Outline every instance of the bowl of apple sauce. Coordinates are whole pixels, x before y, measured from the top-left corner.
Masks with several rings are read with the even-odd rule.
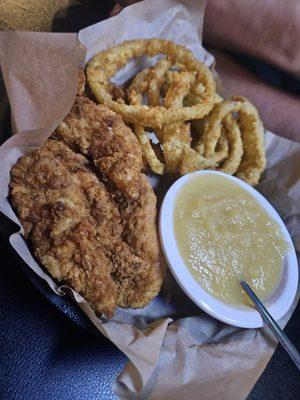
[[[170,269],[178,283],[191,300],[211,316],[232,325],[247,328],[257,328],[263,326],[263,320],[242,289],[240,281],[245,280],[260,298],[274,319],[278,320],[287,313],[296,295],[298,283],[298,269],[297,260],[292,240],[283,222],[271,204],[257,191],[241,180],[221,172],[207,170],[188,174],[177,180],[170,188],[166,194],[161,207],[159,222],[160,237],[164,254]]]

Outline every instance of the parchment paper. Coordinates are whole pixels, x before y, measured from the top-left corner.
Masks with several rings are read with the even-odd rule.
[[[265,329],[255,330],[240,329],[226,325],[207,315],[194,305],[181,291],[171,276],[167,277],[162,293],[142,310],[130,310],[118,309],[115,318],[111,321],[96,317],[93,311],[80,295],[66,287],[59,287],[44,271],[33,258],[22,236],[22,227],[10,237],[10,243],[23,259],[58,295],[70,293],[101,333],[107,337],[122,351],[126,354],[130,361],[114,385],[115,392],[123,399],[163,399],[240,400],[246,397],[266,365],[276,345]],[[76,68],[84,58],[75,34],[16,33],[0,33],[0,62],[12,109],[12,118],[15,135],[0,148],[0,211],[13,221],[20,225],[7,200],[10,168],[20,156],[43,142],[68,112],[74,100],[76,89]],[[127,8],[117,16],[79,32],[79,40],[87,49],[85,61],[102,49],[126,39],[153,37],[163,37],[185,45],[194,51],[197,56],[209,66],[213,66],[213,58],[201,47],[202,23],[205,2],[189,0],[148,0]],[[274,205],[283,217],[299,252],[300,244],[300,145],[266,132],[266,146],[268,165],[259,189]],[[148,62],[144,59],[131,65],[117,78],[120,82]],[[160,197],[171,182],[165,179],[151,179]],[[291,311],[281,322],[283,326],[291,315]]]

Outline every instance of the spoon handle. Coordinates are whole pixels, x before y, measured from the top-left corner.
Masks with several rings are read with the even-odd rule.
[[[298,369],[300,370],[300,355],[296,347],[292,343],[283,331],[268,312],[265,307],[250,287],[247,282],[241,280],[241,285],[249,297],[252,301],[264,321],[270,328],[282,346],[286,351],[294,362]]]

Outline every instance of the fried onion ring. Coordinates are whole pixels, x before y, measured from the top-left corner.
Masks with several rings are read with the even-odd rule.
[[[233,100],[242,102],[247,105],[254,112],[251,114],[241,113],[240,117],[242,130],[242,136],[244,152],[242,158],[241,163],[237,171],[236,176],[245,181],[251,185],[255,185],[257,184],[266,165],[266,159],[264,147],[264,130],[262,122],[255,107],[245,98],[241,96],[232,96]]]
[[[263,126],[256,109],[247,99],[240,97],[234,97],[216,105],[209,116],[205,130],[203,139],[204,145],[204,157],[209,158],[214,155],[216,145],[221,134],[222,122],[227,115],[234,112],[238,113],[238,118],[240,126],[239,129],[236,124],[232,124],[232,120],[226,122],[230,124],[229,130],[233,138],[241,137],[243,146],[243,156],[240,155],[240,144],[236,143],[236,159],[231,161],[237,164],[241,156],[241,162],[236,171],[236,175],[245,181],[252,185],[257,184],[266,164],[263,138],[264,134]],[[239,135],[236,128],[241,130]]]
[[[191,143],[190,124],[178,124],[169,124],[165,125],[161,133],[157,136],[163,136],[163,151],[166,167],[166,173],[175,174],[178,170],[183,154],[184,149],[190,148]],[[194,71],[193,73],[185,71],[181,72],[173,71],[170,85],[166,93],[164,101],[164,106],[167,108],[182,106],[184,97],[188,94],[192,83],[194,82],[196,73]]]
[[[265,155],[263,143],[263,127],[255,107],[245,98],[235,97],[225,100],[215,92],[215,85],[211,72],[185,48],[168,41],[159,39],[144,39],[126,42],[101,52],[90,61],[87,67],[87,80],[97,100],[123,116],[124,120],[132,125],[141,145],[144,159],[154,173],[182,174],[202,169],[217,169],[229,174],[234,174],[252,185],[257,183],[265,166]],[[153,67],[145,68],[134,77],[124,96],[121,88],[114,85],[110,80],[130,59],[143,55],[152,56],[163,55]],[[154,132],[160,143],[153,144],[147,131],[150,127]]]
[[[164,75],[171,65],[171,62],[165,59],[160,59],[154,67],[150,70],[148,78],[148,102],[149,106],[160,106],[160,100],[161,96],[160,91],[165,81]]]
[[[195,57],[192,52],[184,47],[163,39],[136,39],[138,40],[127,41],[103,51],[94,56],[89,62],[86,71],[88,83],[98,102],[103,103],[114,111],[122,115],[125,120],[136,125],[141,125],[154,128],[161,128],[163,124],[166,124],[202,118],[209,113],[213,106],[215,94],[215,84],[211,73],[208,68]],[[129,105],[114,101],[109,91],[109,86],[110,80],[117,72],[117,71],[125,66],[129,60],[135,57],[146,55],[151,57],[160,54],[165,54],[168,61],[174,64],[178,63],[183,66],[186,71],[197,72],[195,81],[195,85],[201,84],[205,89],[205,96],[199,104],[186,107],[174,107],[167,109],[163,106],[150,107],[145,105],[138,104],[134,105]]]
[[[134,132],[138,139],[142,149],[142,153],[144,157],[149,165],[152,171],[160,175],[164,174],[165,168],[165,167],[163,163],[159,160],[153,148],[152,147],[150,140],[144,128],[144,127],[139,125],[134,127]]]
[[[226,160],[224,161],[219,169],[221,171],[232,175],[236,173],[238,168],[240,164],[243,153],[243,144],[240,129],[236,120],[230,113],[224,119],[224,128],[227,130],[225,135],[228,140],[229,147],[228,156]]]
[[[154,67],[144,69],[135,76],[127,90],[127,96],[130,103],[137,105],[142,104],[143,95],[147,90],[148,94],[148,101],[160,104],[160,89],[164,82],[164,75],[170,66],[170,63],[165,59],[160,59]],[[162,175],[165,170],[165,165],[158,158],[151,144],[151,142],[143,126],[141,125],[135,125],[133,130],[141,144],[143,156],[153,172]]]
[[[190,128],[190,124],[170,124],[166,125],[163,131],[164,141],[163,145],[162,145],[166,168],[166,173],[173,174],[177,173],[185,150],[190,149],[191,141]]]
[[[192,147],[183,149],[182,159],[179,166],[179,171],[180,175],[184,175],[191,172],[199,170],[208,169],[217,169],[220,163],[228,157],[229,147],[228,141],[224,133],[222,133],[217,145],[215,154],[209,158],[204,157],[204,146],[203,142],[198,143],[194,150]]]

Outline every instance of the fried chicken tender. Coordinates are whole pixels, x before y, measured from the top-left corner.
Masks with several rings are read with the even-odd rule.
[[[98,220],[103,230],[109,237],[117,233],[119,226],[115,223],[119,217],[117,209],[110,201],[104,185],[88,170],[85,158],[72,152],[68,147],[61,143],[54,141],[48,141],[39,149],[19,159],[18,163],[12,168],[11,190],[12,202],[17,211],[25,232],[25,237],[30,239],[36,256],[46,267],[55,279],[69,284],[89,301],[96,311],[111,314],[116,306],[117,288],[110,276],[112,268],[112,263],[105,255],[102,249],[102,244],[97,235]],[[94,202],[94,208],[90,207]]]
[[[160,248],[156,224],[156,198],[152,188],[145,175],[140,172],[143,165],[141,148],[133,132],[127,127],[119,116],[104,106],[96,104],[85,98],[77,98],[73,107],[68,115],[54,133],[53,137],[64,142],[73,149],[91,157],[96,167],[105,177],[107,185],[119,209],[123,226],[122,238],[131,248],[135,254],[150,263],[151,267],[148,271],[148,277],[149,287],[154,286],[155,290],[144,290],[144,296],[150,298],[154,297],[162,281],[162,272],[164,268],[164,263]],[[141,307],[140,302],[135,302],[134,307]]]
[[[79,152],[92,158],[94,164],[101,173],[120,190],[130,197],[134,199],[138,198],[141,175],[142,164],[142,154],[140,146],[137,139],[130,129],[124,123],[121,117],[106,107],[95,103],[84,97],[77,97],[71,110],[59,127],[55,131],[53,136],[59,140],[63,141],[74,150]]]
[[[128,307],[143,307],[159,292],[162,281],[162,271],[158,244],[150,246],[144,242],[153,235],[154,243],[156,238],[155,221],[155,196],[149,184],[144,182],[144,176],[140,176],[139,199],[145,206],[144,210],[136,205],[138,212],[131,210],[125,219],[125,211],[121,215],[115,201],[103,182],[99,179],[87,158],[74,152],[66,144],[49,138],[40,148],[20,158],[11,171],[10,193],[12,202],[24,229],[25,237],[29,239],[35,254],[55,279],[69,285],[82,295],[90,303],[97,313],[102,313],[111,318],[117,306]],[[150,219],[143,222],[147,225],[144,238],[140,229],[142,221],[135,221],[133,216],[142,217],[147,214]],[[130,233],[136,230],[141,235],[140,239]]]
[[[144,259],[150,260],[154,274],[153,279],[157,273],[156,271],[163,270],[164,265],[164,261],[161,253],[159,240],[157,232],[156,221],[156,197],[150,184],[144,174],[142,174],[139,192],[139,196],[137,200],[130,199],[118,190],[110,188],[110,191],[119,209],[123,227],[122,238],[133,250],[135,254]]]

